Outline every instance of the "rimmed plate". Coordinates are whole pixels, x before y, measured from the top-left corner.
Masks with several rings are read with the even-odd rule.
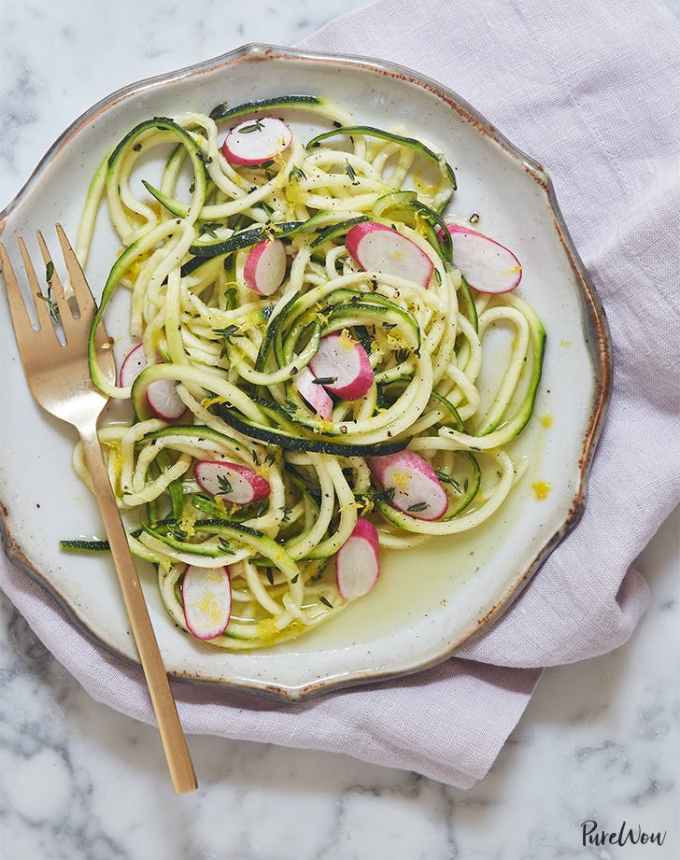
[[[460,185],[452,209],[458,216],[481,213],[480,228],[514,248],[525,266],[521,292],[541,315],[549,335],[544,374],[533,420],[523,434],[516,455],[530,454],[531,467],[506,506],[486,525],[466,535],[433,541],[413,551],[386,554],[383,576],[374,591],[327,626],[302,639],[266,652],[230,654],[190,640],[173,626],[161,606],[151,570],[142,575],[150,609],[167,668],[175,676],[269,693],[291,701],[330,689],[413,672],[444,660],[467,638],[492,623],[577,522],[583,510],[587,475],[606,409],[611,379],[611,350],[603,311],[568,235],[549,180],[541,166],[513,146],[465,101],[440,84],[402,67],[366,58],[328,55],[262,45],[247,45],[213,60],[128,86],[96,104],[59,137],[15,200],[0,214],[0,228],[5,240],[62,222],[72,234],[77,225],[85,189],[102,153],[144,117],[210,109],[226,99],[231,104],[288,93],[322,94],[352,112],[355,121],[420,133],[455,166]],[[43,414],[30,398],[20,366],[5,302],[0,300],[0,361],[5,370],[6,404],[0,428],[0,506],[8,555],[54,595],[93,638],[114,652],[136,659],[118,589],[107,558],[64,556],[58,549],[59,538],[102,533],[94,503],[69,466],[74,438],[67,428]],[[102,214],[88,272],[94,290],[100,287],[118,243]],[[537,499],[536,485],[551,485],[547,498]]]

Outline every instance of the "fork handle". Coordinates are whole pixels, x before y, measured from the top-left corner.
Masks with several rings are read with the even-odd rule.
[[[143,593],[124,529],[94,426],[81,432],[84,456],[91,478],[110,547],[130,625],[145,676],[174,788],[177,793],[192,792],[198,787],[186,739],[179,718],[150,618]]]

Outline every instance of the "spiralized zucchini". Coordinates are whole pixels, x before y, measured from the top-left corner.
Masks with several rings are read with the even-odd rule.
[[[268,103],[145,121],[129,132],[101,163],[87,193],[76,249],[86,264],[98,211],[104,198],[123,249],[109,272],[92,332],[90,359],[93,382],[110,398],[133,401],[134,419],[102,428],[100,435],[120,509],[133,513],[140,525],[129,534],[132,552],[157,565],[160,594],[174,623],[187,630],[180,588],[186,566],[229,567],[233,609],[227,629],[209,644],[229,649],[255,649],[289,640],[331,619],[347,605],[337,589],[331,560],[352,533],[359,515],[375,522],[383,548],[410,548],[437,535],[453,535],[476,527],[493,515],[509,495],[518,471],[504,448],[524,428],[532,413],[541,370],[544,332],[531,307],[514,294],[488,296],[470,289],[456,268],[443,213],[455,188],[455,175],[443,157],[419,140],[366,126],[350,125],[346,113],[315,97],[291,97]],[[321,337],[342,332],[364,346],[375,374],[369,391],[357,401],[335,400],[331,418],[321,418],[299,394],[294,380],[314,357]],[[266,115],[268,106],[276,111],[315,110],[323,131],[306,145],[299,138],[263,167],[231,165],[220,151],[221,126],[237,117]],[[431,463],[447,493],[448,511],[434,522],[397,510],[371,479],[370,458],[408,448]],[[361,270],[344,245],[349,228],[369,220],[385,224],[417,245],[433,264],[428,288],[397,274]],[[147,366],[128,388],[108,380],[98,366],[94,334],[115,290],[130,291],[130,335],[143,344]],[[269,497],[249,505],[228,504],[200,490],[192,467],[203,460],[226,460],[249,467],[270,484]],[[284,242],[287,264],[283,285],[269,298],[250,290],[243,271],[252,246],[277,238]],[[513,346],[493,403],[480,415],[479,375],[485,359],[484,334],[498,323],[514,328]],[[154,418],[147,399],[149,385],[168,379],[187,410],[179,423]],[[144,183],[150,197],[134,196],[131,176],[148,152],[171,145],[159,184]],[[106,550],[106,542],[64,541],[64,550]],[[89,484],[81,451],[76,448],[73,468]],[[192,174],[188,197],[177,189],[187,168]]]

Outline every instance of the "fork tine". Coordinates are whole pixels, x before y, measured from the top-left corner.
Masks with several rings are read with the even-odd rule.
[[[40,331],[47,330],[51,330],[55,338],[59,342],[50,316],[48,302],[42,298],[43,294],[38,281],[30,256],[23,238],[19,236],[17,242],[23,261],[26,274],[32,294]]]
[[[57,223],[56,230],[69,275],[71,285],[77,300],[81,316],[89,316],[95,311],[96,307],[93,296],[76,255],[61,225]]]
[[[20,354],[30,338],[36,334],[32,326],[15,273],[4,245],[0,242],[0,265],[2,270],[10,312]]]
[[[58,307],[62,326],[66,335],[73,317],[65,295],[62,283],[60,278],[54,267],[47,244],[41,231],[37,231],[37,239],[41,254],[47,270],[49,272],[52,263],[50,275],[48,283],[52,291],[52,296]]]

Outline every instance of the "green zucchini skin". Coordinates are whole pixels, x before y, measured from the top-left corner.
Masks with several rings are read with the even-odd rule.
[[[59,542],[60,549],[65,552],[76,553],[98,553],[110,551],[110,543],[106,540],[65,539]]]
[[[507,422],[508,438],[501,444],[506,444],[518,436],[527,425],[532,416],[542,376],[545,355],[546,333],[541,321],[531,308],[526,311],[529,320],[530,334],[530,341],[532,345],[533,357],[533,364],[528,388],[523,402],[517,413]],[[485,435],[494,431],[496,427],[484,428],[480,431],[480,435]],[[502,424],[498,429],[505,429]]]
[[[196,243],[191,246],[189,250],[194,256],[204,258],[210,258],[221,255],[231,253],[238,250],[255,245],[264,240],[267,236],[267,229],[263,226],[246,230],[235,234],[227,239],[210,242],[200,243]]]
[[[433,398],[445,408],[450,413],[454,420],[456,429],[462,431],[464,428],[464,424],[458,411],[454,404],[450,402],[447,398],[442,396],[437,391],[432,391],[431,395],[431,399]]]
[[[328,109],[328,103],[325,99],[312,95],[285,95],[272,98],[246,102],[230,108],[226,104],[220,104],[213,108],[210,114],[210,118],[217,122],[225,121],[258,112],[263,111],[289,108],[307,110],[312,110],[321,108]]]
[[[224,519],[212,519],[197,520],[195,526],[196,532],[211,534],[238,541],[254,549],[262,556],[272,561],[279,570],[290,578],[298,576],[300,572],[298,566],[281,545],[261,532],[243,525]]]
[[[199,242],[192,245],[189,250],[196,258],[209,259],[219,256],[224,256],[245,248],[253,246],[267,239],[282,238],[297,230],[303,222],[295,221],[264,225],[242,231],[233,235],[226,239],[209,242]]]
[[[409,332],[410,346],[417,351],[420,347],[420,329],[415,319],[412,315],[395,304],[387,301],[385,303],[361,302],[357,301],[344,304],[334,305],[328,316],[328,323],[322,331],[322,336],[333,332],[346,325],[354,325],[357,318],[361,318],[362,322],[369,320],[370,324],[379,325],[384,322],[400,326],[401,330]]]
[[[468,320],[473,326],[477,333],[479,328],[477,309],[469,286],[464,277],[461,276],[461,284],[460,288],[461,298],[460,303],[461,311]]]
[[[166,437],[181,436],[203,440],[210,440],[220,445],[226,444],[232,449],[240,453],[248,453],[239,442],[205,425],[173,425],[153,432],[148,434],[143,437],[143,441],[150,441]]]
[[[259,371],[264,371],[267,366],[269,356],[271,352],[280,329],[292,309],[299,299],[299,294],[295,294],[281,310],[275,318],[268,323],[255,363],[255,369]]]
[[[410,441],[409,439],[389,441],[366,445],[337,442],[318,438],[308,438],[278,429],[269,428],[248,421],[234,411],[219,403],[210,408],[228,424],[235,429],[254,440],[281,447],[286,450],[315,452],[347,457],[365,457],[378,456],[395,453],[406,448]]]
[[[417,192],[412,190],[404,190],[400,191],[393,191],[379,197],[376,201],[373,208],[375,216],[379,218],[384,217],[385,213],[392,209],[404,209],[410,207],[413,202],[417,200]]]
[[[348,219],[337,224],[330,225],[320,230],[318,234],[311,244],[311,248],[315,248],[327,241],[337,238],[344,235],[353,227],[369,220],[368,216],[361,215],[354,218]]]
[[[178,217],[184,218],[187,217],[188,210],[180,205],[146,180],[142,180],[142,183],[148,192],[172,214]]]
[[[469,507],[469,506],[476,497],[480,489],[481,483],[481,469],[477,459],[472,452],[464,452],[468,461],[472,468],[472,479],[469,481],[468,486],[458,504],[453,510],[448,513],[446,519],[451,519],[460,514]]]
[[[457,183],[454,171],[450,164],[423,143],[417,139],[396,134],[379,128],[368,126],[344,126],[318,134],[309,141],[306,146],[308,150],[317,146],[323,141],[333,136],[339,135],[352,136],[365,136],[378,138],[406,146],[418,152],[429,159],[437,163],[443,170],[451,186],[452,191],[457,190]]]
[[[169,547],[180,552],[190,553],[195,555],[213,558],[224,554],[223,549],[210,548],[206,548],[199,543],[195,544],[182,540],[170,534],[145,525],[142,530],[147,534]]]
[[[453,265],[453,248],[451,235],[441,214],[420,201],[416,199],[409,204],[419,218],[420,217],[428,227],[428,238],[432,246],[437,249],[444,262]]]
[[[125,148],[127,144],[131,142],[144,131],[153,128],[163,129],[170,125],[175,126],[174,119],[167,117],[157,116],[148,120],[144,120],[130,130],[118,143],[114,148],[109,156],[108,163],[109,168],[113,167]]]
[[[60,549],[64,552],[75,554],[79,553],[86,554],[98,554],[106,552],[110,552],[110,546],[108,540],[101,540],[68,539],[59,541]],[[160,564],[161,560],[152,550],[144,548],[138,544],[131,548],[131,552],[136,556],[142,560],[154,564]],[[130,536],[136,538],[142,533],[143,529],[139,528],[131,532]]]
[[[180,269],[180,276],[184,277],[198,270],[202,266],[213,260],[217,259],[218,257],[222,257],[225,259],[230,255],[226,254],[216,255],[211,257],[195,256],[182,265]]]
[[[200,157],[200,150],[191,136],[171,119],[163,117],[156,117],[138,124],[122,139],[114,149],[108,161],[108,171],[113,170],[128,146],[132,145],[135,139],[148,130],[155,129],[172,132],[186,149],[191,159],[198,198],[202,202],[205,198],[207,179],[204,165]],[[96,387],[105,393],[107,382],[99,367],[97,360],[96,334],[109,302],[137,251],[140,239],[127,247],[116,260],[108,275],[97,310],[93,318],[88,339],[88,360],[91,379]]]

